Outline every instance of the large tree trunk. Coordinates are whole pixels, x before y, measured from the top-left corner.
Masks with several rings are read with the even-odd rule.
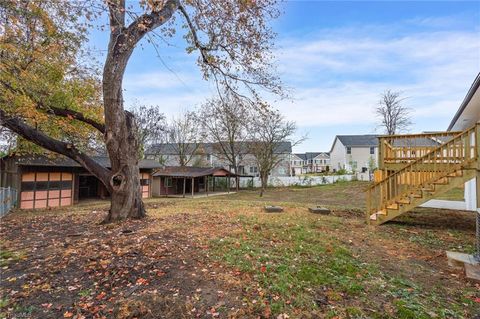
[[[134,117],[130,112],[125,111],[123,106],[122,83],[125,69],[133,48],[126,48],[127,39],[123,35],[112,32],[103,74],[103,93],[106,130],[105,135],[105,141],[111,165],[112,176],[109,182],[111,190],[111,207],[105,222],[115,221],[130,218],[140,219],[146,215],[145,209],[142,201],[138,161],[139,144],[136,132],[136,125]]]

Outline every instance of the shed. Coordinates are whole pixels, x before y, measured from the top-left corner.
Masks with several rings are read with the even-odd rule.
[[[104,198],[109,197],[108,191],[100,181],[76,162],[69,158],[57,155],[48,156],[40,155],[11,156],[0,158],[0,187],[11,187],[17,189],[19,207],[25,209],[54,207],[71,205],[85,199]],[[154,160],[139,160],[139,171],[142,190],[142,197],[151,197],[151,174],[154,169],[162,166]],[[109,158],[105,156],[92,156],[94,160],[106,168],[110,168]]]

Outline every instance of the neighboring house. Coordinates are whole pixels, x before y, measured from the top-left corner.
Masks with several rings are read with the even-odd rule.
[[[0,187],[11,187],[18,190],[18,207],[25,209],[31,209],[64,206],[69,206],[85,199],[100,198],[105,198],[109,196],[108,191],[100,181],[76,162],[68,158],[61,156],[49,157],[37,155],[29,156],[8,156],[0,159]],[[139,165],[143,197],[151,197],[151,191],[150,187],[152,170],[162,167],[158,162],[151,160],[140,160]],[[94,160],[103,166],[109,168],[110,164],[108,157],[94,156]]]
[[[187,166],[202,167],[222,167],[233,172],[233,169],[228,160],[226,160],[219,149],[218,143],[202,143],[198,146],[191,144],[186,146],[191,150],[196,150],[189,161]],[[179,162],[178,147],[174,144],[166,143],[152,145],[148,147],[145,156],[148,159],[153,159],[158,161],[165,166],[178,166]],[[283,142],[278,144],[275,150],[280,155],[281,159],[280,163],[276,166],[272,172],[271,176],[286,176],[290,175],[291,168],[290,161],[292,149],[290,142]],[[255,162],[254,156],[246,151],[241,151],[244,155],[238,158],[239,168],[238,175],[247,175],[258,176],[258,168]],[[239,149],[248,150],[249,142],[238,143]]]
[[[347,171],[364,172],[369,172],[369,163],[373,163],[375,168],[377,166],[378,152],[378,140],[377,135],[337,135],[335,138],[330,151],[330,158],[331,170],[336,171],[342,169],[346,169]]]
[[[462,103],[453,118],[447,130],[450,131],[464,131],[469,128],[474,126],[476,123],[480,123],[480,73],[479,73],[470,88]],[[480,214],[480,198],[477,198],[477,194],[480,194],[480,174],[477,170],[477,177],[465,183],[464,193],[465,201],[465,209],[474,211],[477,210]],[[477,139],[476,143],[480,143]],[[480,168],[480,164],[476,167]],[[479,134],[477,132],[477,138]]]
[[[292,155],[291,163],[292,171],[292,175],[297,175],[309,173],[318,173],[325,172],[330,170],[330,158],[329,153],[325,152],[308,152],[304,153],[297,153]]]
[[[296,153],[298,154],[292,154],[291,157],[290,161],[291,171],[291,175],[295,176],[304,174],[305,173],[304,169],[304,165],[306,165],[306,160],[304,154],[300,154]]]

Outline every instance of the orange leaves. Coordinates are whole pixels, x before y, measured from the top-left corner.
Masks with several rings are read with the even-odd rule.
[[[139,285],[148,285],[148,280],[147,280],[143,278],[139,278],[136,280],[136,284]]]
[[[103,290],[102,292],[95,297],[96,300],[101,300],[105,298],[106,294]]]
[[[2,51],[2,59],[0,77],[0,108],[9,114],[26,121],[31,126],[56,139],[66,139],[66,137],[82,141],[91,136],[92,128],[77,122],[72,117],[58,118],[50,112],[51,107],[76,109],[80,112],[87,108],[101,110],[99,80],[96,75],[78,65],[76,60],[83,40],[83,29],[78,24],[78,14],[68,1],[35,1],[26,3],[21,1],[7,0],[5,29],[0,38],[0,51]],[[41,150],[26,143],[20,143],[18,151],[22,152],[22,147],[29,153]],[[101,119],[97,112],[89,111]]]

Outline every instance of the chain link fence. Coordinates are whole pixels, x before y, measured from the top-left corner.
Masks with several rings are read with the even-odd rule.
[[[2,217],[6,215],[12,208],[16,206],[17,202],[17,193],[16,189],[8,187],[9,188],[0,188],[0,217]]]

